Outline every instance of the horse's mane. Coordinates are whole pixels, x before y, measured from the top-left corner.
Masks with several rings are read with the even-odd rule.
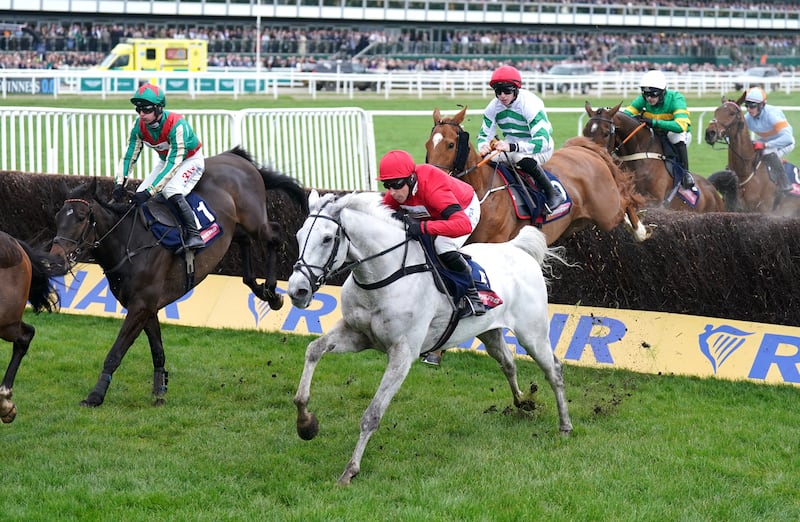
[[[102,207],[110,211],[119,218],[127,211],[130,205],[126,203],[115,203],[104,200],[98,192],[97,177],[93,177],[91,181],[84,182],[77,185],[67,193],[66,199],[76,199],[93,200]]]
[[[394,218],[392,209],[382,203],[382,197],[380,193],[374,192],[353,192],[340,197],[336,201],[336,205],[343,209],[353,210],[367,215],[372,218],[385,222],[394,226],[401,226],[402,222]]]
[[[607,149],[603,146],[596,143],[589,138],[582,136],[576,136],[566,141],[563,147],[581,147],[596,153],[606,164],[616,182],[619,191],[622,197],[633,203],[638,207],[644,205],[644,199],[642,195],[635,191],[633,173],[616,162]]]

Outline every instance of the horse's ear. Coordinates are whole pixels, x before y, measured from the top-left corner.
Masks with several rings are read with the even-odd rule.
[[[745,101],[746,95],[746,91],[744,91],[741,95],[736,102],[737,105],[741,106],[744,101]]]
[[[316,189],[312,189],[309,194],[309,207],[312,207],[319,199],[319,194],[317,190]]]
[[[589,101],[587,99],[585,102],[585,109],[587,113],[590,117],[593,116],[594,116],[594,111]]]
[[[438,107],[434,109],[433,114],[433,119],[434,125],[438,125],[441,121],[441,115],[440,111]]]
[[[611,109],[612,115],[617,113],[621,107],[623,103],[623,101],[620,101],[617,105],[612,108]]]
[[[463,121],[465,117],[467,109],[467,106],[464,106],[464,108],[456,114],[453,118],[453,119],[456,123],[461,124]]]

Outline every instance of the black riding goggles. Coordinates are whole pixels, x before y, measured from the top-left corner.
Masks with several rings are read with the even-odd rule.
[[[649,97],[653,98],[656,97],[660,97],[663,95],[664,91],[660,89],[642,89],[642,95],[645,97]]]
[[[138,113],[143,114],[149,114],[155,112],[157,107],[154,105],[139,105],[135,107],[135,111]]]
[[[517,92],[517,88],[513,86],[505,85],[499,85],[494,87],[494,91],[496,96],[500,96],[502,94],[507,94],[505,95],[514,94]]]
[[[759,104],[761,103],[748,101],[744,103],[745,107],[749,109],[753,108],[757,108],[761,105]]]
[[[383,181],[383,187],[388,190],[389,189],[399,190],[405,186],[408,180],[407,178],[401,178],[388,180]]]

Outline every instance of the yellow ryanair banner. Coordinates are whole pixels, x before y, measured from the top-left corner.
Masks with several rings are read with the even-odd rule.
[[[556,353],[566,363],[601,368],[616,368],[656,374],[675,374],[732,379],[744,379],[767,383],[800,385],[800,328],[677,314],[550,304],[550,339]],[[340,318],[340,287],[323,286],[308,309],[302,310],[292,307],[288,299],[281,310],[274,311],[254,296],[238,277],[210,275],[204,282],[160,312],[161,321],[187,326],[250,329],[317,335],[324,333]],[[75,268],[71,274],[56,280],[63,312],[106,316],[123,317],[125,311],[112,295],[99,266],[87,264]],[[517,355],[527,357],[511,331],[506,331],[506,342]],[[458,347],[470,350],[484,350],[482,344],[474,340]],[[279,292],[285,292],[286,282],[279,282]]]

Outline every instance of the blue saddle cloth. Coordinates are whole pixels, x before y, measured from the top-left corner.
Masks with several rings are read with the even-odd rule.
[[[522,185],[506,165],[501,163],[492,163],[493,167],[502,175],[508,186],[508,191],[514,205],[515,211],[518,219],[530,219],[534,225],[539,225],[553,221],[569,214],[572,206],[572,199],[558,179],[551,172],[544,170],[556,190],[560,190],[566,199],[552,214],[545,216],[544,212],[546,197],[543,192],[526,173],[521,173]]]
[[[486,310],[491,309],[503,303],[502,299],[491,289],[488,277],[484,269],[476,262],[466,254],[462,254],[472,269],[472,278],[467,278],[463,273],[450,270],[441,264],[433,246],[433,236],[424,235],[421,242],[422,246],[427,251],[429,259],[431,259],[435,270],[440,274],[445,285],[447,292],[452,298],[457,307],[465,295],[473,280]]]
[[[142,207],[147,227],[163,247],[175,251],[183,246],[180,228],[175,224],[180,222],[172,210],[172,205],[165,201],[163,203],[153,198]],[[185,197],[198,221],[200,234],[205,243],[205,249],[224,232],[216,220],[216,215],[207,202],[195,193],[191,193]],[[158,205],[170,213],[170,223],[163,219],[163,211],[152,209],[150,205]],[[161,219],[156,215],[161,214]]]

